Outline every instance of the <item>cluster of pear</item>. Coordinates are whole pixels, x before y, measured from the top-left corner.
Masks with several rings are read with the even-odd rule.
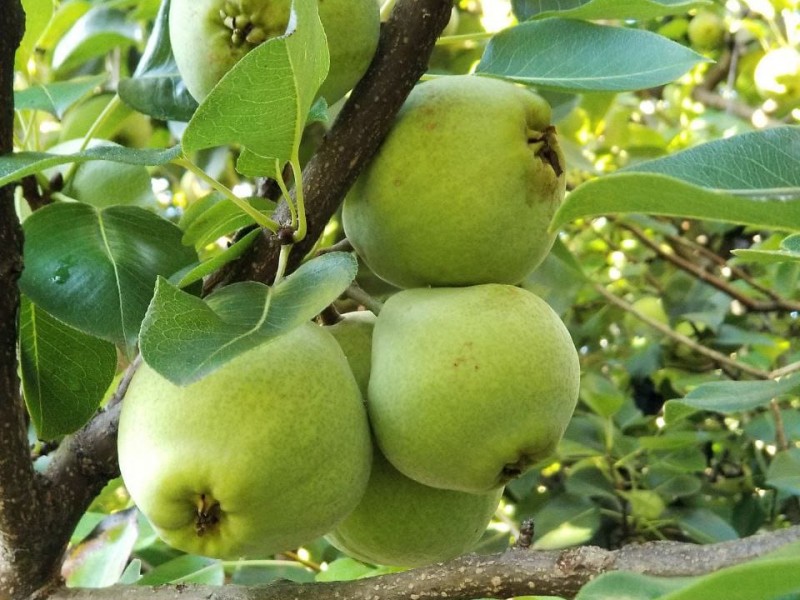
[[[351,556],[370,563],[414,566],[446,559],[474,548],[492,517],[506,483],[552,452],[564,432],[577,399],[579,372],[577,354],[565,326],[544,301],[515,285],[542,260],[554,241],[546,226],[564,195],[563,161],[545,102],[533,93],[505,81],[468,76],[437,79],[417,86],[402,109],[384,145],[355,186],[344,207],[344,225],[353,244],[378,275],[408,288],[389,297],[378,317],[368,312],[349,314],[333,327],[307,323],[243,354],[194,384],[179,388],[143,364],[129,384],[120,420],[118,439],[120,470],[132,498],[165,542],[191,553],[225,558],[266,556],[296,547],[322,535]]]
[[[405,289],[390,296],[375,321],[366,398],[377,458],[363,501],[327,538],[351,556],[373,563],[415,565],[446,559],[469,550],[478,542],[497,506],[505,484],[553,452],[574,410],[578,395],[579,361],[571,337],[556,313],[535,294],[515,286],[541,262],[555,241],[547,226],[565,194],[564,160],[551,124],[550,105],[529,90],[505,81],[474,76],[452,76],[421,83],[411,92],[383,145],[344,201],[343,220],[346,235],[366,264],[382,279]]]

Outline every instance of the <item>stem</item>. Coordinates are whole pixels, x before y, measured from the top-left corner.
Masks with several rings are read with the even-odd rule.
[[[277,270],[275,276],[273,285],[277,285],[282,279],[287,267],[288,259],[293,244],[285,244],[281,246],[279,257],[279,260]]]
[[[784,451],[788,450],[790,446],[787,439],[785,431],[784,424],[779,404],[775,399],[771,399],[769,407],[774,421],[775,429],[775,439],[779,450]]]
[[[110,101],[94,121],[85,135],[78,150],[80,152],[85,150],[98,131],[103,125],[111,114],[121,105],[121,100],[118,94],[115,94]],[[68,183],[75,174],[80,164],[74,161],[70,166],[64,177],[64,187]]]
[[[377,316],[383,307],[383,303],[379,301],[371,296],[355,283],[352,283],[345,291],[345,296],[357,302],[365,307]]]
[[[292,199],[284,178],[282,168],[278,168],[276,171],[276,176],[275,180],[279,187],[290,212],[291,222],[292,229],[297,229],[297,222],[298,218],[297,214],[297,210]],[[294,165],[291,166],[294,170]]]
[[[476,32],[465,34],[441,37],[436,42],[435,46],[444,46],[457,45],[465,42],[480,41],[492,38],[497,32]]]
[[[297,147],[295,151],[291,161],[292,168],[295,175],[295,199],[297,215],[297,226],[293,236],[295,243],[302,241],[305,237],[307,233],[307,223],[303,189],[303,179],[302,170],[300,165]]]
[[[185,157],[180,157],[172,161],[176,164],[185,168],[193,173],[232,202],[244,212],[253,218],[256,223],[262,227],[268,229],[274,233],[279,229],[279,224],[267,217],[262,213],[252,207],[249,203],[235,195],[231,190],[207,174],[199,167]]]

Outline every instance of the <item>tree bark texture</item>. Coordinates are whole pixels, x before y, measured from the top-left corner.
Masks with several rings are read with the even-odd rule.
[[[680,577],[701,575],[759,557],[786,544],[800,540],[800,526],[767,534],[706,546],[675,542],[654,542],[627,546],[614,551],[593,547],[582,547],[560,551],[537,551],[529,549],[512,549],[500,554],[486,556],[468,555],[444,563],[393,574],[345,582],[302,584],[282,581],[260,587],[183,585],[153,587],[130,587],[116,586],[99,590],[59,590],[49,600],[378,600],[425,600],[446,598],[450,600],[471,600],[479,598],[507,598],[515,596],[550,595],[572,598],[589,581],[602,573],[619,570],[666,577]]]

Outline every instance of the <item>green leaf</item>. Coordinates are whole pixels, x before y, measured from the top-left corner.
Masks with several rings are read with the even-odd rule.
[[[52,64],[55,70],[67,70],[87,61],[91,58],[103,55],[115,48],[126,47],[140,40],[141,34],[139,27],[135,23],[128,21],[125,12],[105,6],[95,6],[83,15],[60,40],[53,51]]]
[[[221,237],[243,227],[254,224],[253,218],[220,194],[213,194],[214,202],[207,207],[201,214],[196,215],[184,230],[183,244],[194,245],[198,250],[215,241]],[[246,202],[267,216],[275,209],[275,202],[259,197],[246,198]]]
[[[73,175],[64,187],[63,192],[66,196],[84,203],[99,207],[128,204],[132,205],[153,206],[155,201],[150,174],[145,166],[101,160],[84,162],[78,165]],[[67,155],[76,153],[83,143],[83,139],[73,139],[51,147],[48,152]],[[88,144],[90,148],[113,147],[119,148],[122,146],[106,140],[92,139]],[[45,174],[49,179],[59,171],[65,177],[69,169],[65,164],[61,166],[46,170]]]
[[[119,82],[118,93],[124,102],[141,113],[150,115],[161,120],[189,121],[198,105],[196,101],[184,86],[172,53],[169,36],[169,0],[163,0],[161,4],[146,46],[142,56],[132,77],[123,79]]]
[[[683,588],[664,595],[660,600],[696,600],[700,598],[704,600],[770,600],[782,597],[786,600],[786,595],[800,592],[800,556],[780,558],[760,559],[720,570],[700,578],[695,578]]]
[[[563,548],[588,542],[595,534],[600,526],[600,514],[598,506],[586,498],[563,493],[552,500],[536,513],[535,518],[537,533],[537,539],[534,544],[534,548],[543,550]]]
[[[158,566],[141,577],[136,583],[139,585],[154,586],[179,583],[193,583],[211,585],[222,585],[224,581],[224,570],[221,561],[208,558],[190,555],[183,555]]]
[[[111,343],[86,335],[57,320],[23,296],[20,309],[20,362],[22,383],[26,404],[39,438],[48,440],[74,432],[84,425],[96,411],[114,377],[117,363],[116,349]]]
[[[138,531],[135,508],[110,514],[80,543],[70,548],[62,570],[68,587],[94,588],[106,587],[117,583],[124,571],[137,539]]]
[[[769,263],[793,261],[794,262],[800,261],[800,234],[792,234],[781,241],[780,250],[742,249],[731,251],[739,258],[747,261]]]
[[[666,593],[682,587],[695,578],[660,578],[629,572],[618,571],[602,574],[585,585],[576,596],[574,600],[651,600],[662,597]]]
[[[352,254],[337,252],[323,255],[307,262],[273,288],[252,281],[226,286],[202,300],[183,292],[163,279],[158,280],[155,294],[142,324],[141,353],[148,365],[175,384],[186,385],[212,372],[235,357],[311,319],[340,295],[356,276],[357,264]]]
[[[541,21],[527,22],[498,33],[489,43],[476,69],[477,73],[505,78],[542,88],[577,92],[634,90],[655,87],[675,80],[696,64],[708,60],[683,46],[648,31],[600,25],[567,19],[546,19]]]
[[[800,449],[796,448],[791,449],[777,453],[773,459],[767,472],[767,484],[783,492],[794,495],[800,496]]]
[[[6,155],[0,157],[0,187],[29,175],[37,173],[56,166],[71,163],[80,163],[93,160],[105,160],[135,165],[157,166],[172,162],[180,153],[180,145],[167,149],[135,149],[118,146],[99,146],[75,153],[64,155],[41,152],[22,152]]]
[[[620,171],[660,174],[674,177],[703,188],[764,201],[771,200],[789,202],[800,200],[800,127],[785,126],[766,130],[746,133],[728,138],[709,142],[665,157],[637,164]]]
[[[181,232],[175,225],[144,209],[120,206],[98,209],[79,203],[52,204],[37,211],[25,221],[25,267],[19,287],[38,305],[58,319],[84,332],[131,348],[136,342],[141,321],[144,316],[158,275],[168,276],[196,260],[195,251],[180,244]]]
[[[727,521],[715,513],[705,508],[693,508],[674,512],[674,516],[677,523],[686,534],[699,543],[712,543],[737,539],[739,535]]]
[[[314,579],[318,582],[349,581],[359,579],[371,574],[374,568],[349,557],[344,557],[335,560],[329,564],[327,569],[318,573]]]
[[[53,14],[54,4],[51,0],[22,0],[21,4],[25,14],[25,32],[15,55],[15,69],[19,71],[27,71],[27,64],[33,55],[35,51],[37,41],[46,28]]]
[[[513,10],[520,21],[532,18],[545,18],[555,16],[570,18],[593,20],[624,20],[628,19],[643,20],[659,17],[686,13],[690,9],[694,7],[711,4],[710,0],[512,0]]]
[[[729,222],[767,228],[800,230],[800,202],[755,199],[704,189],[664,175],[642,173],[623,172],[593,180],[581,185],[568,196],[555,215],[550,228],[555,229],[580,218],[612,214],[641,213]]]
[[[261,233],[261,229],[254,229],[223,251],[215,255],[209,259],[180,273],[177,285],[182,289],[200,280],[204,277],[211,274],[230,262],[237,259],[242,256],[249,247]]]
[[[299,145],[303,129],[316,92],[327,75],[329,58],[324,33],[318,14],[317,4],[312,2],[297,2],[293,5],[296,27],[283,36],[267,40],[247,54],[228,72],[196,111],[183,135],[183,147],[186,152],[233,143],[241,144],[247,149],[240,161],[248,166],[240,172],[249,175],[273,175],[292,155]]]
[[[27,109],[36,110],[42,110],[61,118],[66,110],[75,103],[86,96],[94,89],[103,83],[106,79],[105,75],[73,79],[65,82],[56,82],[45,85],[36,85],[21,91],[14,92],[14,103],[17,110]]]
[[[695,409],[727,414],[751,410],[766,405],[774,398],[795,392],[800,386],[800,374],[786,377],[778,381],[771,380],[763,381],[718,381],[701,384],[689,392],[682,400],[670,400],[667,404],[678,403]]]

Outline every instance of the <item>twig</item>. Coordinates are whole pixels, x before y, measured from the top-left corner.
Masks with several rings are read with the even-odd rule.
[[[383,306],[381,302],[371,296],[355,283],[352,283],[346,290],[344,295],[365,307],[376,315],[379,314]]]
[[[700,344],[688,337],[676,332],[666,325],[649,317],[636,309],[633,305],[611,293],[602,284],[593,284],[594,289],[612,303],[633,315],[670,338],[711,359],[719,364],[761,379],[769,379],[770,373],[744,363],[738,362],[723,354]]]
[[[787,439],[783,420],[781,412],[780,406],[776,400],[772,399],[769,406],[772,417],[774,422],[776,443],[779,450],[784,451],[788,450],[790,446]]]

